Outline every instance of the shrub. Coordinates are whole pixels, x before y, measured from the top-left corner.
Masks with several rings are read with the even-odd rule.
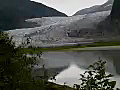
[[[79,85],[75,85],[76,89],[79,90],[114,90],[116,83],[116,81],[109,80],[111,79],[109,78],[114,76],[111,74],[106,74],[105,69],[105,67],[106,61],[99,60],[99,61],[94,63],[94,64],[89,66],[87,71],[84,72],[84,74],[80,74],[81,78],[80,77],[81,84]],[[117,90],[119,90],[118,88]]]

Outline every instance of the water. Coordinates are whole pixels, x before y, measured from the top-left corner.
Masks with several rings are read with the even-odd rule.
[[[105,60],[107,61],[106,68],[107,73],[111,73],[115,75],[113,79],[117,81],[117,87],[120,87],[120,75],[119,77],[120,72],[119,67],[120,69],[120,60],[119,62],[120,56],[120,50],[104,50],[100,51],[76,51],[60,52],[44,52],[42,56],[43,60],[42,64],[44,63],[48,69],[52,68],[54,70],[59,73],[56,77],[57,80],[53,82],[60,84],[64,84],[65,83],[70,86],[74,86],[72,85],[76,83],[80,83],[80,81],[78,79],[80,78],[80,74],[84,72],[89,65],[92,64],[100,59]],[[62,68],[60,67],[65,67],[63,68],[58,70],[55,68]]]

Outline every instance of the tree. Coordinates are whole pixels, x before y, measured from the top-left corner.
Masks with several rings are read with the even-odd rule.
[[[48,82],[48,77],[45,68],[43,64],[44,74],[41,78],[40,78],[36,80],[34,76],[33,78],[32,72],[31,72],[34,65],[37,64],[36,61],[37,58],[35,57],[38,56],[38,58],[41,53],[39,51],[39,55],[38,55],[32,51],[32,53],[28,50],[29,55],[28,56],[27,51],[25,51],[27,48],[24,49],[24,46],[22,46],[16,47],[14,43],[13,41],[12,43],[12,38],[9,38],[7,34],[3,32],[0,32],[0,90],[64,90],[64,86],[62,86],[52,83]],[[33,50],[38,48],[30,47],[34,49]],[[72,90],[71,88],[67,90]],[[68,86],[67,88],[69,88]]]
[[[12,41],[12,38],[9,38],[7,34],[2,32],[0,32],[0,89],[3,90],[15,90],[17,89],[24,90],[28,89],[27,85],[29,85],[33,84],[33,81],[31,73],[32,67],[35,64],[36,60],[34,57],[27,57],[26,54],[25,54],[21,51],[21,47],[15,47],[15,45]]]
[[[94,63],[94,64],[89,66],[87,72],[86,70],[84,74],[80,74],[81,78],[80,77],[81,83],[80,85],[75,85],[78,90],[114,90],[115,84],[116,86],[116,81],[109,80],[111,79],[109,78],[114,76],[111,74],[106,74],[105,70],[105,66],[106,62],[101,60],[99,60],[99,61]],[[119,90],[118,88],[117,90]]]

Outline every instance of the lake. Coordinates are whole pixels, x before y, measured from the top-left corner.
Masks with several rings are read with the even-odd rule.
[[[87,51],[82,51],[78,50],[70,51],[59,51],[43,52],[43,53],[41,57],[42,59],[40,63],[41,65],[44,64],[45,64],[45,66],[49,71],[53,72],[57,72],[58,74],[56,76],[56,81],[53,81],[53,82],[64,85],[62,84],[66,83],[66,85],[68,85],[72,87],[74,85],[72,84],[80,83],[79,78],[80,78],[80,74],[84,73],[84,72],[89,65],[92,64],[100,59],[105,60],[107,61],[106,68],[106,73],[113,73],[111,74],[115,75],[113,79],[117,81],[117,85],[115,86],[120,87],[120,60],[119,62],[120,56],[120,50],[115,50],[111,49],[109,50],[97,50],[91,51],[93,50]]]

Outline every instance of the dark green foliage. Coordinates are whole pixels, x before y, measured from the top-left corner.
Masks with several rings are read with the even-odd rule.
[[[120,0],[114,0],[113,7],[112,5],[112,10],[110,16],[110,20],[111,26],[112,27],[108,26],[114,30],[115,33],[116,31],[116,34],[120,35]]]
[[[79,90],[114,90],[115,84],[116,86],[116,81],[109,80],[111,79],[109,78],[114,76],[111,74],[106,74],[105,70],[105,66],[106,62],[101,60],[99,60],[99,61],[94,63],[94,64],[89,66],[87,72],[86,70],[84,74],[80,74],[81,78],[80,77],[81,83],[80,85],[75,85],[75,87]]]
[[[119,12],[120,8],[120,0],[114,0],[113,7],[112,8],[111,15],[112,19],[120,19],[120,10]]]
[[[32,80],[31,73],[32,65],[36,64],[35,63],[35,59],[31,57],[31,58],[26,56],[25,54],[21,52],[21,48],[19,47],[16,48],[13,42],[12,43],[12,39],[9,39],[8,35],[2,32],[0,32],[0,88],[4,90],[4,89],[7,90],[14,90],[18,88],[19,88],[23,90],[22,88],[28,88],[26,87],[21,87],[24,85],[28,85],[26,84],[31,83],[32,85]]]
[[[14,43],[12,42],[12,38],[9,38],[7,34],[2,32],[0,32],[0,90],[48,90],[45,88],[49,88],[49,84],[51,84],[47,81],[48,79],[47,80],[44,74],[43,78],[39,79],[40,80],[35,80],[31,73],[33,65],[36,64],[36,57],[33,57],[37,55],[35,55],[32,53],[30,54],[29,52],[30,57],[27,57],[27,53],[26,52],[24,53],[22,49],[23,48],[25,47],[21,46],[23,47],[19,46],[21,47],[15,47]],[[34,56],[32,56],[33,54]]]
[[[48,82],[48,76],[45,68],[43,64],[43,68],[44,72],[43,76],[38,76],[40,77],[39,79],[35,79],[35,77],[33,77],[32,72],[31,73],[33,67],[36,63],[37,58],[35,57],[36,55],[40,57],[41,53],[40,51],[39,55],[33,53],[29,53],[30,57],[27,56],[27,52],[25,52],[21,49],[25,48],[23,46],[17,47],[14,46],[16,45],[12,42],[12,38],[9,38],[7,34],[2,32],[0,32],[0,90],[73,90],[73,89],[66,86],[63,86]],[[52,78],[55,79],[55,77]]]

